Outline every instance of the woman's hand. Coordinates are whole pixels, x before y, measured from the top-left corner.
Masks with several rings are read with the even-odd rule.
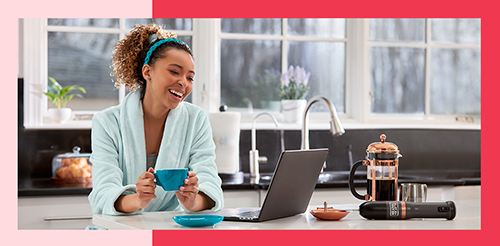
[[[193,211],[199,211],[213,207],[215,204],[211,199],[202,193],[199,193],[198,185],[199,187],[198,179],[194,171],[188,171],[188,178],[184,180],[185,185],[180,187],[180,191],[176,191],[175,193],[178,199],[183,206],[187,209]]]
[[[138,206],[141,208],[146,208],[149,204],[151,200],[156,198],[155,191],[156,185],[154,182],[155,176],[153,175],[154,171],[154,169],[150,167],[147,172],[145,172],[140,176],[139,177],[137,182],[136,183],[136,191],[138,202]]]
[[[146,208],[149,204],[151,200],[156,198],[155,191],[156,186],[154,182],[154,169],[149,167],[149,170],[140,175],[136,184],[136,194],[124,195],[120,196],[115,202],[115,209],[121,212],[130,213],[136,211],[141,208]]]

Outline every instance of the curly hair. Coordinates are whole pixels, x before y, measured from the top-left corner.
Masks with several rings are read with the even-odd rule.
[[[146,88],[146,80],[142,74],[142,69],[145,58],[149,48],[161,39],[172,38],[177,38],[176,34],[163,30],[162,26],[154,24],[144,25],[137,24],[124,39],[118,41],[112,55],[112,75],[116,77],[115,87],[119,87],[123,84],[128,90],[133,91],[139,88]],[[165,52],[173,48],[186,51],[193,57],[191,49],[185,44],[174,42],[166,42],[158,47],[151,55],[149,65],[153,66],[156,61],[165,57],[164,56]]]

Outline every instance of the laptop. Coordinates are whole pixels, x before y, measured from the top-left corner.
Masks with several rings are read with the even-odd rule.
[[[225,221],[239,221],[258,222],[287,217],[305,212],[309,204],[310,200],[328,153],[328,147],[322,149],[300,150],[290,150],[282,152],[277,164],[265,198],[261,208],[246,208],[224,209],[218,213],[223,216]]]

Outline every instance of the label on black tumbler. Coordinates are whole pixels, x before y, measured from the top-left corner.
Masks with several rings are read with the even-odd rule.
[[[401,215],[400,214],[401,209],[400,206],[400,202],[394,201],[390,201],[392,202],[388,202],[387,217],[387,219],[399,219]]]

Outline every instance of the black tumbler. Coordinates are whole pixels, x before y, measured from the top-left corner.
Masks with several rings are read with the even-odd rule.
[[[401,220],[415,218],[445,218],[448,220],[454,219],[456,215],[456,209],[453,201],[439,202],[428,202],[422,203],[398,201],[373,201],[371,202],[364,202],[359,207],[359,211],[361,216],[367,219],[384,220]]]

